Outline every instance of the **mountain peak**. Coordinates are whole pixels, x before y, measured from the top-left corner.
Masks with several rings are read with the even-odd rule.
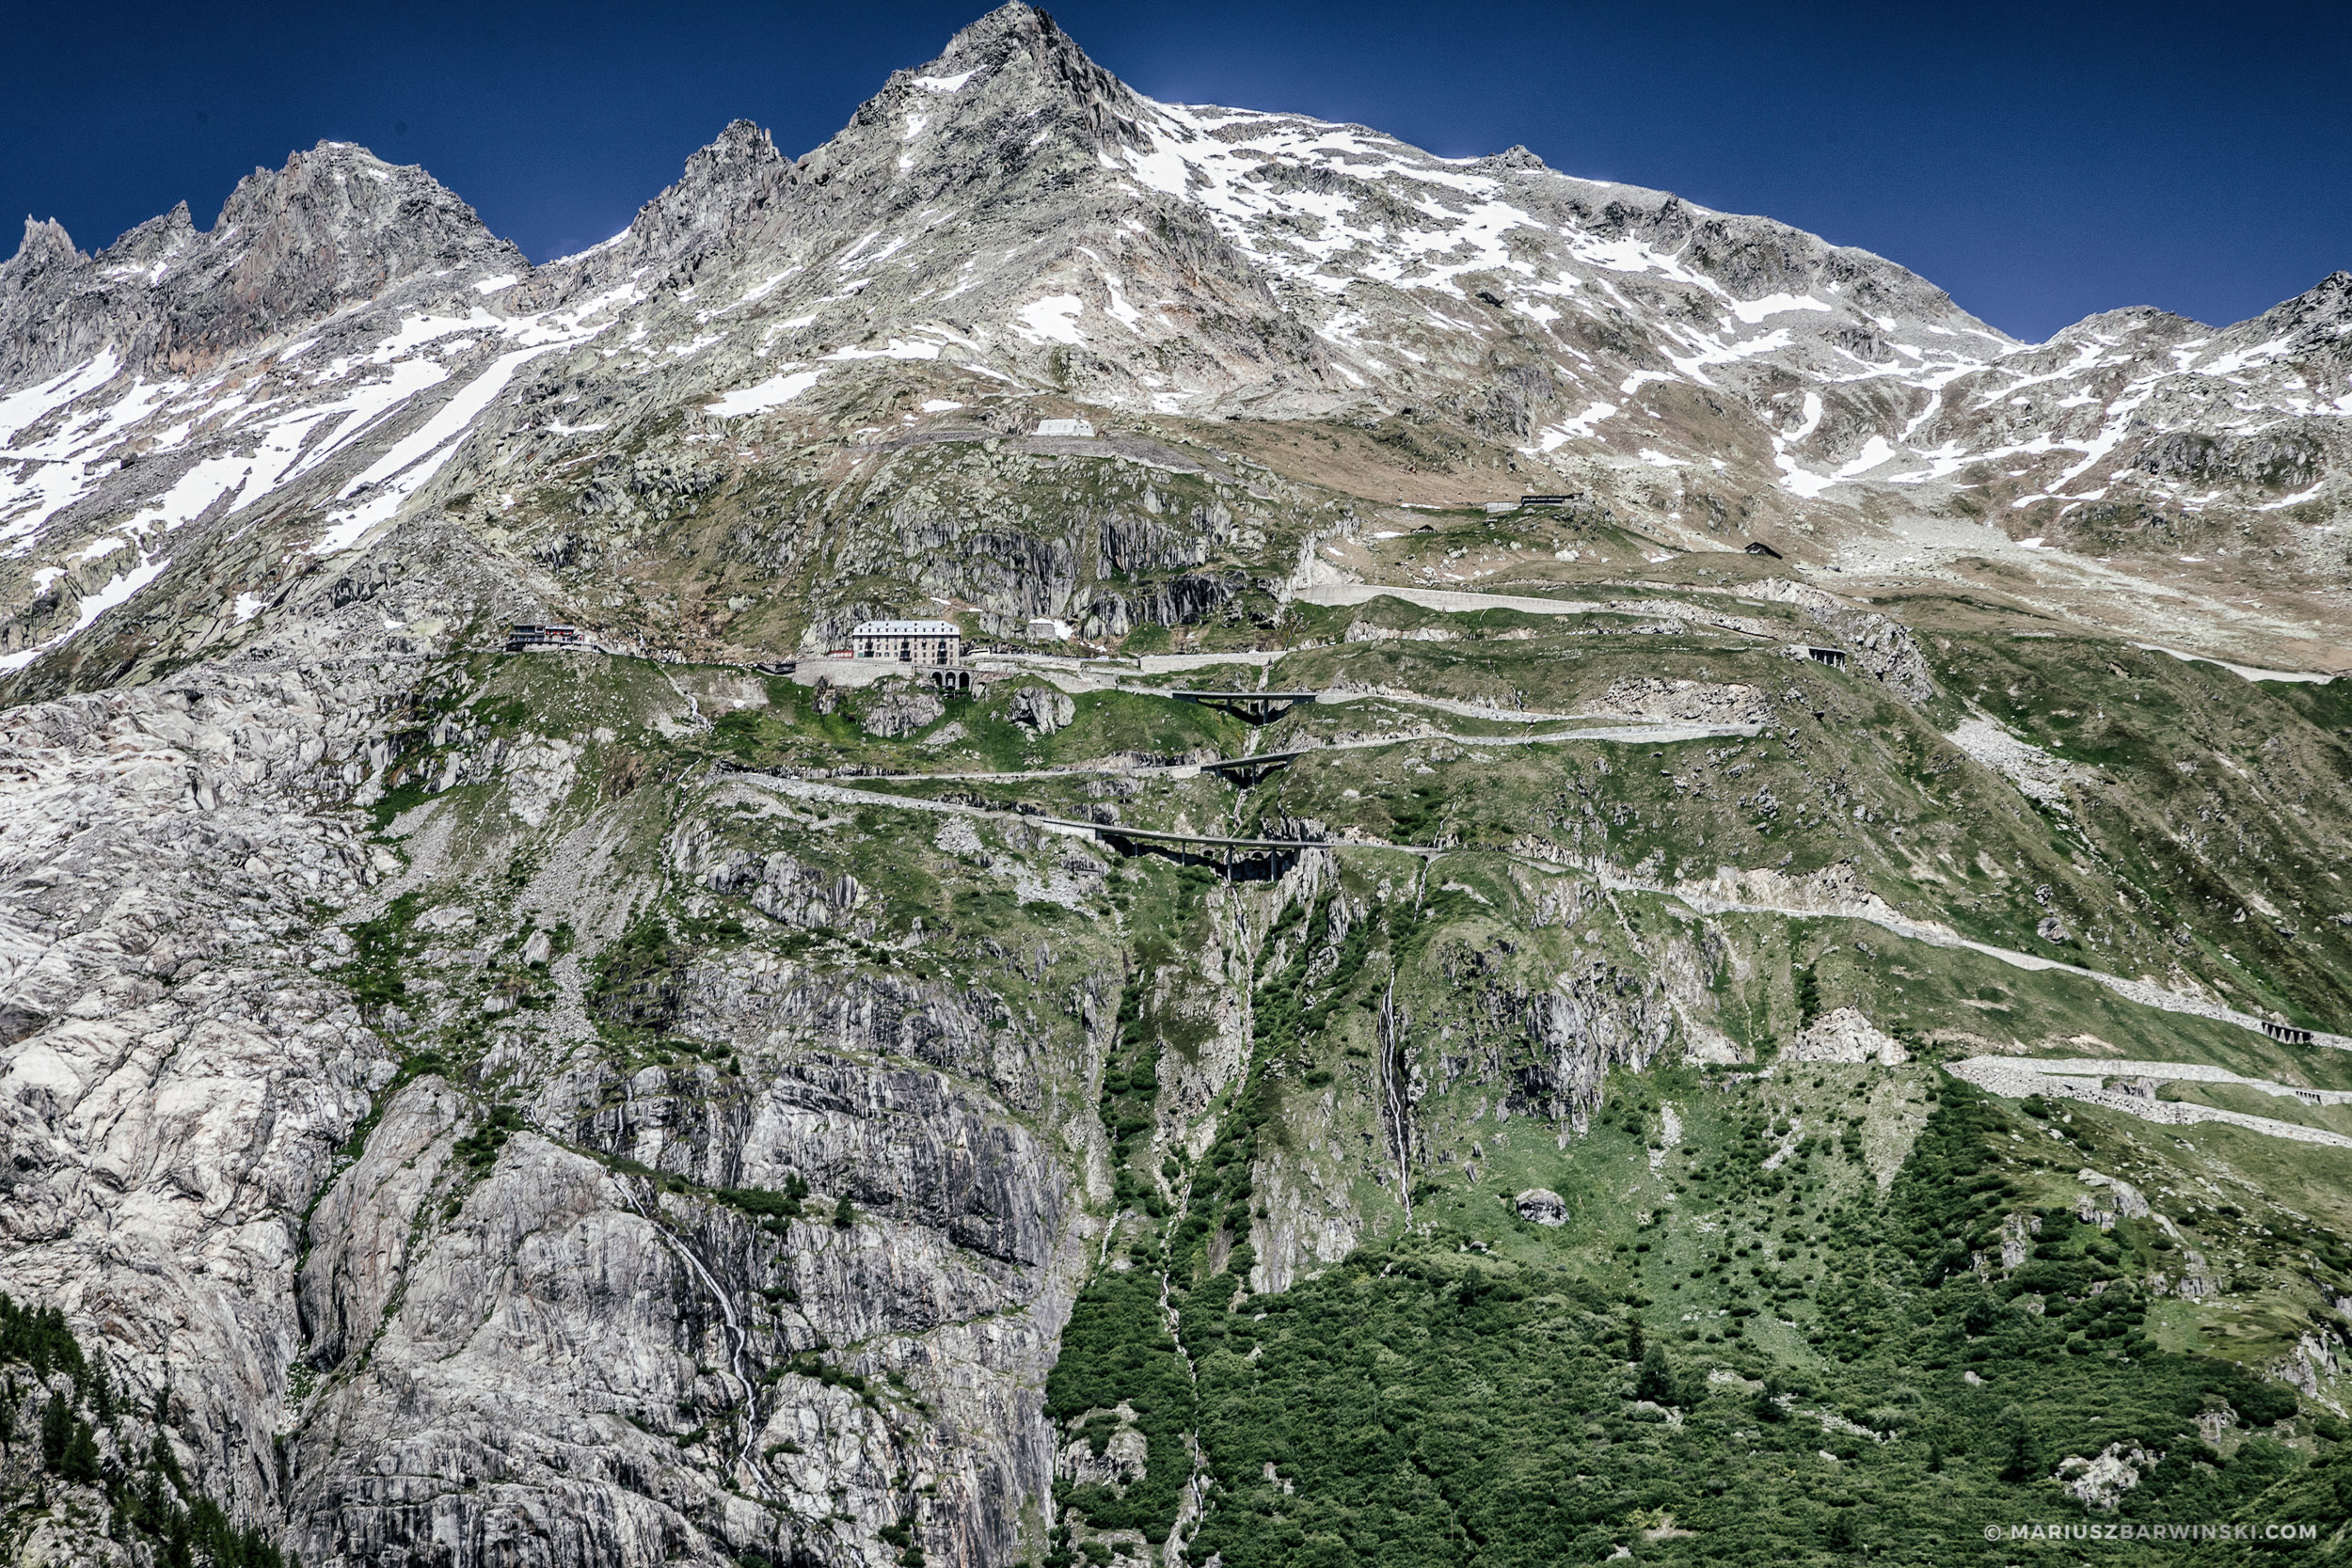
[[[745,118],[729,122],[713,141],[689,156],[676,182],[641,208],[628,230],[643,250],[674,259],[708,250],[742,222],[770,207],[791,181],[791,166],[775,148],[770,133]]]
[[[2251,346],[2284,339],[2294,343],[2297,352],[2321,354],[2330,364],[2340,364],[2352,371],[2352,273],[2337,269],[2311,288],[2255,317],[2224,329],[2224,340]]]
[[[397,224],[421,236],[460,230],[486,233],[473,209],[420,166],[390,165],[358,144],[322,140],[307,152],[293,152],[279,170],[259,167],[239,182],[222,207],[211,232],[218,239],[230,230],[294,223],[377,231]]]
[[[1502,152],[1488,155],[1476,161],[1481,167],[1496,170],[1546,170],[1549,166],[1543,159],[1523,145],[1515,144]]]
[[[937,58],[925,67],[894,73],[884,90],[859,112],[864,120],[873,109],[891,116],[910,98],[958,98],[968,86],[987,86],[1009,71],[1018,74],[1017,91],[1030,100],[1030,110],[1053,106],[1073,114],[1090,140],[1142,144],[1133,122],[1148,110],[1148,103],[1113,73],[1092,60],[1046,11],[1014,0],[959,30]]]
[[[419,166],[389,165],[357,144],[326,141],[290,156],[281,169],[256,168],[233,188],[210,232],[196,230],[185,201],[121,235],[90,268],[59,225],[29,220],[17,258],[0,267],[0,375],[54,371],[110,345],[131,362],[181,373],[201,369],[244,344],[301,328],[347,306],[383,298],[392,289],[438,276],[526,270],[528,262],[513,245],[489,234],[473,209]]]
[[[117,238],[103,254],[107,260],[124,262],[144,262],[178,253],[202,238],[194,225],[188,203],[183,198],[166,214],[146,220]]]
[[[1050,14],[1021,0],[1009,1],[966,24],[953,35],[935,64],[968,59],[1000,60],[1014,48],[1033,52],[1049,51],[1057,46],[1076,53],[1077,46],[1057,27]]]
[[[2330,273],[2312,288],[2282,308],[2295,308],[2312,314],[2341,315],[2352,310],[2352,272],[2339,269]]]
[[[799,162],[794,179],[825,214],[915,212],[945,199],[968,210],[1015,189],[1063,188],[1123,150],[1147,149],[1153,104],[1089,58],[1046,12],[1018,2],[1001,7],[957,32],[934,60],[893,73],[880,91],[862,103],[844,130]]]
[[[28,214],[25,218],[23,235],[18,252],[6,265],[20,274],[61,263],[70,263],[78,258],[78,253],[65,229],[56,219],[37,220]]]
[[[2110,342],[2135,334],[2141,343],[2174,341],[2192,336],[2211,334],[2211,326],[2153,306],[2130,306],[2096,313],[2066,326],[2049,340],[2048,343],[2073,345],[2089,339]]]

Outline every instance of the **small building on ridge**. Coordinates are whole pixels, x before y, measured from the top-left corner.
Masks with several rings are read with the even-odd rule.
[[[505,647],[509,653],[544,648],[568,649],[585,647],[578,626],[568,624],[539,624],[519,623],[511,625]]]

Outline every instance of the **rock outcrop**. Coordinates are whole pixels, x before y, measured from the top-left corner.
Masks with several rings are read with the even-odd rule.
[[[1876,1062],[1884,1066],[1899,1066],[1909,1060],[1909,1053],[1901,1044],[1874,1026],[1865,1015],[1851,1007],[1838,1007],[1808,1022],[1782,1050],[1783,1058],[1794,1062]]]

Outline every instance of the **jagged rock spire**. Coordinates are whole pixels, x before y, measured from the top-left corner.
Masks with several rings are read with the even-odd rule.
[[[56,219],[39,220],[27,214],[19,249],[7,266],[25,272],[79,260],[79,255],[67,231]]]
[[[196,230],[185,201],[132,230],[94,259],[78,257],[62,227],[30,222],[17,258],[0,268],[0,376],[60,368],[106,346],[152,370],[183,372],[202,368],[240,345],[293,330],[351,305],[379,298],[405,284],[491,269],[522,273],[529,263],[512,245],[490,234],[472,208],[419,166],[389,165],[354,144],[324,141],[274,170],[260,167],[236,184],[209,232]]]
[[[642,250],[675,261],[698,254],[720,243],[725,234],[771,207],[790,182],[791,166],[777,150],[768,131],[740,118],[727,125],[716,140],[690,156],[677,182],[642,208],[628,230]]]

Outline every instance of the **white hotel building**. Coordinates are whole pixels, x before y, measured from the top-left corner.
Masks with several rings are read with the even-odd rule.
[[[850,640],[852,656],[860,659],[890,659],[920,666],[954,666],[961,661],[961,629],[955,623],[944,621],[887,620],[860,623],[851,629]]]

